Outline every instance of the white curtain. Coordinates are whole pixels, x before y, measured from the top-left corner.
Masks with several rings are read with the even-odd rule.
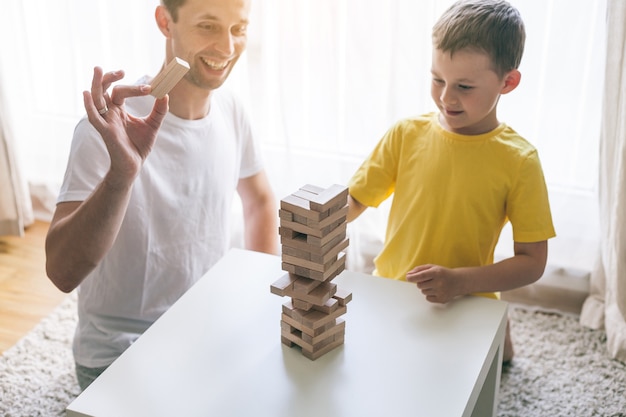
[[[240,73],[247,71],[237,85],[248,99],[252,115],[266,146],[271,177],[279,195],[287,194],[304,183],[313,182],[326,186],[334,182],[345,183],[387,129],[399,119],[435,109],[430,97],[431,29],[437,18],[454,0],[258,0],[253,2],[253,13],[246,65],[239,68]],[[550,241],[550,264],[578,276],[580,270],[589,271],[594,261],[597,236],[596,180],[604,49],[605,2],[601,0],[510,0],[520,11],[526,25],[527,41],[521,66],[522,80],[520,87],[500,100],[499,116],[538,147],[549,187],[557,236]],[[367,251],[369,257],[378,251],[384,234],[387,205],[378,210],[369,210],[350,227],[365,232],[351,234],[351,248],[355,255],[347,258],[362,263],[357,257]],[[506,229],[496,256],[509,256],[512,252],[512,238]]]
[[[581,324],[593,328],[606,328],[608,352],[613,357],[626,363],[626,64],[626,0],[608,0],[607,52],[601,137],[600,146],[599,196],[600,212],[600,254],[591,278],[591,292],[583,307],[581,315]]]
[[[9,112],[4,97],[2,86],[3,82],[0,75],[0,236],[7,235],[23,236],[24,228],[34,221],[31,202],[26,181],[22,175],[15,149],[15,142],[10,125]]]

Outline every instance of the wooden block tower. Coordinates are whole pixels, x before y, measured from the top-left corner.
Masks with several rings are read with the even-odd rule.
[[[332,280],[345,269],[345,250],[350,242],[346,236],[348,207],[347,202],[348,190],[346,186],[334,185],[326,189],[311,185],[306,185],[296,192],[282,199],[279,212],[280,223],[279,232],[282,248],[282,269],[288,272],[270,287],[272,293],[281,296],[289,296],[291,300],[283,304],[281,320],[281,342],[289,347],[300,346],[305,357],[314,360],[344,343],[345,322],[340,316],[347,312],[347,303],[351,300],[352,294],[339,290]]]

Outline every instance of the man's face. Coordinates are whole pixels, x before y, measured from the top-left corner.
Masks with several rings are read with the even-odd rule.
[[[441,112],[440,122],[449,131],[460,134],[473,135],[489,132],[497,127],[499,123],[496,114],[496,110],[499,97],[505,86],[504,80],[493,70],[489,56],[485,53],[469,50],[456,51],[453,55],[435,48],[433,52],[431,96]]]
[[[170,22],[172,32],[171,39],[171,45],[173,54],[187,61],[190,65],[190,70],[185,77],[187,81],[201,88],[212,90],[218,88],[224,83],[238,59],[245,49],[247,42],[247,30],[250,7],[250,0],[187,0],[184,5],[179,8],[177,22]]]

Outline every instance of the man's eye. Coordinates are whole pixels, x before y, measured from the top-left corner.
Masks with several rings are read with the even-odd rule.
[[[247,32],[247,26],[243,26],[239,27],[234,27],[232,31],[234,35],[241,36],[246,34]]]

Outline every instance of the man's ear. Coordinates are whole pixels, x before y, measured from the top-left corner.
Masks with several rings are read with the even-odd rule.
[[[164,6],[158,5],[155,11],[155,18],[158,28],[168,39],[171,35],[171,31],[170,26],[172,22],[171,16],[168,10]]]
[[[521,74],[519,70],[515,69],[505,74],[504,79],[504,85],[501,91],[501,94],[506,94],[512,91],[520,84],[521,78]]]

